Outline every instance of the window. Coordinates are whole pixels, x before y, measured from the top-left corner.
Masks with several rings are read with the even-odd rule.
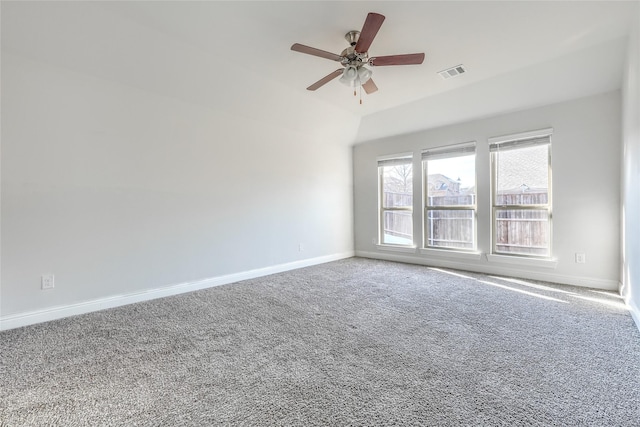
[[[476,246],[476,202],[475,143],[468,143],[424,151],[422,155],[423,163],[424,215],[424,248],[475,250]]]
[[[412,155],[407,155],[378,161],[379,179],[379,222],[380,226],[379,239],[381,244],[408,246],[413,245],[413,184]]]
[[[542,257],[551,257],[551,172],[550,145],[551,129],[490,139],[492,177],[493,223],[493,250],[495,254]]]

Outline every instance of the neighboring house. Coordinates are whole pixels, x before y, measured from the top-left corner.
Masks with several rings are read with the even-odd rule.
[[[431,196],[439,196],[456,195],[460,194],[460,179],[454,180],[444,175],[440,174],[431,174],[427,176],[428,184],[428,194]]]

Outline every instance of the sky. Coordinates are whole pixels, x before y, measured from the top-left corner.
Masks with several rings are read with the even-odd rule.
[[[475,185],[475,155],[467,155],[469,156],[464,156],[449,158],[429,160],[427,174],[434,174],[438,173],[446,176],[454,180],[461,179],[461,188],[467,188]]]

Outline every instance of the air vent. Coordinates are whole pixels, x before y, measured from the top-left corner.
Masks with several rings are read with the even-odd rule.
[[[442,71],[438,72],[439,75],[444,79],[449,79],[449,78],[457,76],[466,72],[466,70],[463,65],[458,65]]]

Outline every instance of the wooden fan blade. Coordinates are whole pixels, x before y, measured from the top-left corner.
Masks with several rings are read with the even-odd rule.
[[[318,49],[300,44],[296,43],[291,46],[291,50],[307,54],[324,58],[336,61],[340,61],[344,58],[342,56]]]
[[[377,87],[371,78],[365,82],[362,86],[362,87],[368,95],[369,94],[376,92],[378,89]]]
[[[314,91],[339,76],[343,73],[343,69],[338,69],[324,77],[307,88],[307,90],[312,91]]]
[[[362,29],[357,43],[355,47],[355,51],[359,53],[363,53],[367,52],[371,44],[385,19],[385,16],[375,13],[369,13],[366,19]]]
[[[369,64],[373,66],[405,65],[419,64],[423,63],[425,57],[425,53],[414,54],[394,55],[388,56],[374,57],[369,60]]]

